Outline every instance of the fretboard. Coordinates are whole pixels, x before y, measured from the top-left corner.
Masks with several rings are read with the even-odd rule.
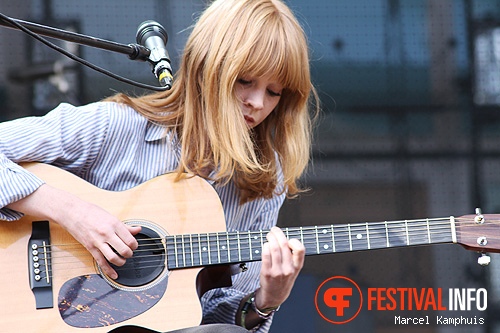
[[[411,220],[390,221],[371,223],[337,224],[333,225],[281,228],[287,237],[299,239],[304,245],[306,249],[306,255],[314,255],[399,247],[456,242],[456,234],[453,216],[448,218]],[[267,229],[258,231],[205,233],[167,236],[166,241],[168,269],[184,268],[202,266],[257,261],[261,260],[262,247],[266,240]]]

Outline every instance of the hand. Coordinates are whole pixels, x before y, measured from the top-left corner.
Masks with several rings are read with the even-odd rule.
[[[125,265],[126,259],[133,256],[133,252],[138,246],[137,240],[133,236],[140,232],[141,228],[126,225],[115,217],[99,207],[88,203],[80,202],[77,206],[67,212],[69,216],[57,221],[63,227],[90,252],[104,273],[112,279],[116,279],[119,276],[109,263],[119,266]]]
[[[305,254],[305,247],[299,240],[295,239],[288,240],[280,228],[274,226],[266,237],[268,242],[264,244],[262,251],[262,266],[260,276],[260,283],[261,287],[256,291],[255,299],[257,308],[262,309],[281,305],[288,297],[299,273],[303,266]]]
[[[132,257],[134,251],[138,246],[137,240],[133,236],[140,232],[141,228],[126,225],[103,209],[80,199],[71,194],[44,184],[30,195],[7,206],[10,208],[26,214],[49,219],[59,224],[64,228],[79,242],[88,250],[106,275],[113,279],[118,277],[116,272],[108,263],[110,262],[118,266],[124,265],[126,258]]]

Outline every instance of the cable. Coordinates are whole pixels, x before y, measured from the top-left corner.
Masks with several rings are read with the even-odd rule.
[[[56,45],[15,21],[1,13],[0,14],[0,19],[12,25],[49,47],[55,50],[71,59],[96,71],[100,73],[122,82],[141,88],[146,89],[157,91],[166,91],[169,87],[162,87],[154,86],[142,83],[120,76],[100,67],[93,64],[71,53]]]

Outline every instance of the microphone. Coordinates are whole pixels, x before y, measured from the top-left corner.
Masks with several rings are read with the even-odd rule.
[[[152,67],[152,71],[159,81],[161,86],[166,87],[170,90],[173,79],[169,56],[166,47],[168,36],[166,31],[162,25],[155,21],[147,20],[139,25],[136,36],[137,43],[149,49],[150,50],[149,61]]]

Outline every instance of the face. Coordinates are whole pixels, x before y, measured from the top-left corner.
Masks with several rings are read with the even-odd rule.
[[[235,90],[237,97],[241,100],[243,113],[244,118],[249,128],[254,128],[266,119],[269,114],[275,109],[280,100],[283,88],[279,82],[270,76],[266,76],[262,77],[241,77],[236,81]]]

